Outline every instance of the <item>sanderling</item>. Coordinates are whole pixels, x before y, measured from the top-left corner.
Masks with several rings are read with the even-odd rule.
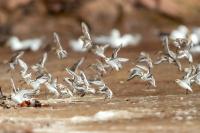
[[[177,58],[180,59],[184,58],[188,59],[189,63],[192,63],[193,61],[193,57],[191,53],[190,54],[189,50],[182,50],[178,51],[178,53]]]
[[[89,33],[88,26],[83,22],[81,23],[82,29],[82,31],[83,35],[79,37],[81,38],[78,39],[82,40],[83,44],[82,49],[84,49],[82,50],[87,49],[86,51],[90,50],[91,51],[96,55],[102,58],[106,58],[105,57],[104,53],[106,48],[110,46],[109,45],[105,45],[101,46],[97,44],[94,43],[91,38]]]
[[[183,48],[189,50],[193,47],[194,44],[191,39],[187,38],[176,38],[173,44],[174,44],[175,47],[179,49]]]
[[[158,53],[161,54],[161,55],[157,61],[153,63],[155,64],[159,64],[165,61],[167,61],[169,63],[175,63],[178,67],[178,68],[181,72],[181,64],[177,58],[176,52],[175,54],[172,50],[169,49],[168,37],[166,36],[165,36],[162,38],[164,49],[165,50]]]
[[[83,35],[81,37],[80,35],[80,39],[84,42],[83,44],[83,48],[90,49],[92,46],[93,45],[92,42],[89,32],[88,26],[83,22],[81,23],[82,31]]]
[[[105,94],[105,99],[111,99],[113,95],[113,92],[112,91],[105,83],[101,78],[95,77],[97,78],[88,80],[89,83],[98,87],[100,89],[96,92],[98,93]]]
[[[195,68],[194,66],[192,73],[193,75],[196,74],[197,74],[194,79],[194,82],[198,85],[200,85],[200,65],[198,63]]]
[[[173,30],[170,35],[170,38],[174,40],[177,38],[185,38],[188,33],[189,29],[184,25],[181,25],[176,28],[178,29]]]
[[[16,88],[16,87],[12,78],[11,79],[11,83],[13,91],[11,94],[11,100],[15,102],[17,104],[21,104],[26,101],[32,102],[32,98],[35,94],[35,91],[31,90],[23,89]]]
[[[130,74],[127,80],[128,81],[129,81],[135,77],[136,77],[138,76],[141,80],[149,82],[149,84],[155,87],[156,87],[155,80],[155,78],[154,78],[152,73],[150,72],[150,68],[148,68],[145,66],[140,65],[136,65],[135,67],[130,70]]]
[[[75,94],[77,94],[81,96],[81,97],[85,96],[85,95],[87,92],[87,90],[84,84],[78,84],[72,80],[68,78],[64,78],[65,81],[69,84],[72,89],[72,92]]]
[[[94,94],[96,93],[94,92],[96,92],[94,88],[91,88],[90,83],[89,83],[85,74],[82,70],[80,73],[80,75],[81,77],[87,90],[87,92]]]
[[[198,84],[198,77],[196,77],[200,75],[200,72],[196,70],[199,69],[194,67],[194,66],[189,67],[191,68],[186,68],[185,71],[186,73],[184,77],[183,75],[183,79],[177,79],[175,80],[178,85],[182,88],[186,90],[186,94],[188,94],[188,91],[193,92],[192,88],[191,87],[192,83],[197,82]]]
[[[32,87],[34,91],[36,91],[37,94],[39,94],[41,85],[46,83],[49,79],[48,75],[47,75],[43,74],[45,75],[40,75],[38,78],[37,76],[35,80],[28,79],[24,79],[26,83]]]
[[[191,52],[190,54],[190,50],[193,46],[193,44],[192,40],[184,38],[177,38],[174,42],[175,47],[177,47],[177,57],[178,59],[182,59],[184,58],[188,59],[189,63],[192,63],[193,62],[193,58]]]
[[[10,37],[7,44],[8,44],[8,45],[11,49],[12,51],[27,50],[36,51],[40,49],[42,45],[43,40],[40,38],[36,38],[24,40],[20,40],[18,37],[14,36],[12,37]]]
[[[84,83],[80,75],[79,75],[67,68],[66,67],[66,72],[67,70],[68,74],[70,74],[72,78],[70,78],[70,81],[76,84],[83,85],[81,84],[85,84]]]
[[[87,81],[91,84],[98,86],[103,86],[105,84],[103,80],[101,78],[97,77],[93,78],[95,79],[90,79]]]
[[[58,34],[55,32],[53,34],[54,36],[54,40],[57,45],[57,47],[56,52],[59,59],[63,59],[66,58],[68,53],[67,52],[67,51],[62,48]]]
[[[125,34],[121,35],[120,31],[116,29],[113,29],[110,34],[109,36],[103,36],[95,37],[94,40],[96,43],[105,44],[110,44],[110,47],[115,48],[116,48],[120,47],[123,42],[123,47],[125,47],[129,45],[133,45],[133,46],[138,44],[141,40],[141,35],[137,34],[135,35],[129,34]]]
[[[57,79],[53,79],[53,78],[50,73],[49,75],[48,73],[49,77],[49,81],[44,83],[47,88],[48,89],[50,93],[52,93],[56,96],[58,97],[60,95],[58,91],[57,83]]]
[[[18,60],[19,65],[21,69],[21,71],[20,72],[23,79],[30,78],[31,78],[32,73],[31,75],[31,73],[27,74],[28,70],[28,66],[27,65],[23,60],[19,59]]]
[[[22,70],[21,71],[21,75],[23,80],[26,84],[31,86],[36,93],[37,91],[37,95],[38,94],[40,90],[40,86],[46,82],[47,82],[49,77],[45,74],[42,74],[39,76],[35,78],[37,79],[33,80],[31,79],[32,75],[33,74],[29,73],[27,75],[28,68],[27,64],[23,61],[20,59],[18,61],[20,66]]]
[[[32,69],[37,73],[35,74],[41,75],[45,73],[47,73],[47,71],[45,67],[45,65],[47,58],[47,54],[46,51],[43,55],[42,59],[39,60],[39,62],[32,66]]]
[[[16,65],[18,64],[18,59],[19,59],[23,56],[24,52],[25,51],[21,51],[21,52],[16,53],[13,55],[12,56],[10,60],[9,61],[9,65],[11,70],[14,70]]]
[[[113,93],[111,89],[107,86],[105,84],[101,86],[99,86],[99,93],[105,94],[105,98],[103,99],[111,99],[113,97]]]
[[[73,90],[73,93],[78,94],[82,96],[85,96],[83,95],[90,93],[88,94],[93,94],[95,93],[95,89],[90,87],[90,85],[83,71],[80,71],[80,75],[77,74],[73,72],[68,69],[66,69],[68,72],[72,77],[73,78],[64,78],[64,79],[70,86]]]
[[[59,83],[58,85],[57,83],[57,87],[60,93],[60,96],[63,97],[73,97],[73,94],[70,89],[66,88],[68,87],[64,85]]]
[[[101,46],[99,45],[95,45],[95,47],[91,49],[94,54],[102,58],[105,58],[106,57],[104,53],[106,48],[110,47],[109,46],[108,44],[106,45]]]
[[[186,78],[184,79],[180,80],[182,79],[177,79],[175,80],[178,85],[182,88],[186,90],[186,94],[188,94],[188,91],[194,92],[193,91],[191,87],[191,80],[193,79],[189,78]],[[192,78],[194,78],[193,76]]]
[[[107,73],[106,68],[110,67],[108,66],[110,65],[104,64],[99,60],[97,58],[97,63],[93,64],[92,63],[89,67],[96,72],[97,72],[98,75],[102,76]]]
[[[118,55],[118,53],[122,46],[121,44],[121,47],[118,48],[114,50],[112,55],[113,56],[104,58],[105,62],[109,65],[111,66],[109,67],[116,69],[114,70],[119,71],[122,67],[122,63],[125,62],[129,61],[129,59],[125,58],[117,57]]]
[[[148,65],[148,67],[153,68],[153,65],[152,60],[149,55],[150,54],[144,53],[146,52],[141,52],[139,58],[138,56],[137,62],[142,63],[144,63]]]
[[[200,85],[200,74],[199,74],[194,78],[196,79],[194,79],[196,84],[199,85]]]
[[[185,74],[184,74],[183,78],[188,78],[196,73],[197,70],[195,66],[193,65],[188,68],[184,68],[184,70]]]

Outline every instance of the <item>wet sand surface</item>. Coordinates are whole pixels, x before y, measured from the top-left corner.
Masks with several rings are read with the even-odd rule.
[[[194,93],[185,96],[185,91],[178,86],[175,82],[175,79],[182,77],[182,72],[179,72],[175,65],[163,64],[155,66],[156,67],[152,70],[156,80],[157,87],[148,89],[144,82],[136,79],[126,82],[132,64],[130,62],[125,64],[123,69],[118,72],[114,71],[104,76],[104,80],[114,93],[114,97],[110,101],[106,100],[101,95],[93,96],[88,95],[84,97],[78,97],[59,99],[54,98],[51,94],[45,95],[45,91],[42,91],[38,99],[47,106],[39,108],[18,108],[4,109],[0,107],[0,132],[25,132],[29,133],[34,132],[38,133],[49,132],[67,132],[84,133],[88,132],[101,133],[106,133],[135,132],[139,133],[172,132],[176,133],[179,132],[185,133],[190,132],[199,132],[200,128],[200,117],[199,113],[200,103],[200,91],[199,86],[193,85]],[[88,65],[96,59],[92,54],[79,54],[70,52],[68,58],[62,61],[58,61],[54,53],[49,53],[46,67],[48,68],[49,72],[53,74],[54,77],[58,77],[58,82],[63,82],[62,78],[67,75],[64,70],[65,67],[68,67],[74,63],[78,59],[85,55],[86,59],[81,69],[87,68]],[[5,95],[10,93],[10,74],[6,72],[8,68],[5,64],[0,64],[0,84]],[[142,48],[125,48],[120,51],[119,56],[130,58],[131,62],[134,62]],[[34,64],[42,56],[42,52],[27,52],[23,58],[30,65]],[[1,54],[0,59],[2,61],[10,58],[11,52],[7,49],[0,49]],[[156,51],[148,51],[154,60]],[[92,70],[85,70],[87,75],[93,75]],[[183,67],[189,66],[184,60],[183,63]],[[199,63],[198,56],[194,59],[196,63]],[[18,81],[18,74],[15,74],[15,81]],[[108,55],[111,54],[111,50],[108,50]],[[45,90],[44,86],[41,90]]]

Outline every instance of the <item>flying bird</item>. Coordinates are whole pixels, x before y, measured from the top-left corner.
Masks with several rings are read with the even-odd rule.
[[[55,32],[53,34],[54,36],[54,40],[57,45],[57,47],[56,52],[59,59],[63,59],[67,57],[67,53],[68,54],[66,50],[65,51],[61,45],[59,37],[57,33]]]

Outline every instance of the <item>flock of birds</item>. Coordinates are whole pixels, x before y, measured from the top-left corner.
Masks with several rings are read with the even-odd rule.
[[[7,101],[11,101],[16,106],[30,106],[37,107],[42,105],[35,97],[41,94],[41,86],[44,85],[46,89],[56,97],[60,98],[63,97],[72,97],[77,95],[82,97],[88,94],[91,95],[95,95],[99,94],[105,95],[105,99],[111,99],[113,95],[112,91],[106,84],[103,79],[104,75],[113,70],[118,71],[123,68],[123,64],[130,60],[126,58],[118,57],[118,54],[121,49],[123,45],[122,43],[119,47],[113,50],[111,57],[105,56],[105,51],[110,45],[100,45],[94,42],[89,33],[88,27],[85,23],[81,23],[82,31],[83,35],[78,38],[84,43],[82,48],[96,55],[96,62],[88,66],[95,71],[95,78],[89,79],[84,70],[80,70],[79,68],[86,58],[83,57],[70,67],[65,69],[69,77],[62,77],[65,84],[61,83],[49,73],[45,65],[46,63],[48,54],[45,52],[39,62],[34,65],[30,67],[23,59],[24,51],[19,52],[11,57],[9,64],[9,70],[11,74],[10,83],[11,81],[12,91],[10,96],[4,96],[0,88],[0,97],[1,101],[0,106],[8,107]],[[163,51],[159,51],[157,57],[156,61],[153,61],[148,53],[142,52],[140,54],[136,61],[136,64],[130,69],[130,73],[127,79],[129,81],[137,77],[148,84],[148,88],[149,86],[156,87],[156,81],[152,72],[154,66],[165,62],[167,63],[176,65],[179,71],[182,71],[180,60],[183,59],[187,59],[190,64],[190,67],[183,70],[185,74],[181,79],[175,79],[176,83],[182,88],[186,90],[187,94],[190,90],[192,93],[192,87],[191,87],[193,83],[200,85],[200,65],[192,65],[193,61],[193,57],[189,50],[194,46],[190,38],[178,38],[171,42],[167,36],[163,36],[162,39]],[[68,53],[61,45],[59,37],[57,33],[53,33],[54,40],[57,45],[55,49],[58,59],[62,61],[68,56]],[[16,67],[19,67],[20,71],[19,75],[21,76],[20,82],[24,83],[31,87],[31,89],[27,89],[19,87],[16,87],[14,80],[14,73],[16,73]],[[31,69],[30,71],[29,66]]]

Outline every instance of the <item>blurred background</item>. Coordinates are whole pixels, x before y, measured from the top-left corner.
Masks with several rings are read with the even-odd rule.
[[[140,44],[147,49],[153,49],[159,47],[159,35],[163,33],[168,33],[179,25],[182,24],[188,27],[198,27],[200,23],[200,19],[199,15],[200,11],[200,5],[199,0],[0,0],[0,45],[3,46],[11,36],[16,36],[23,39],[38,37],[45,37],[48,41],[52,36],[52,32],[57,32],[60,34],[65,46],[72,39],[77,39],[82,34],[80,24],[83,20],[88,26],[92,35],[96,36],[109,34],[112,29],[116,28],[122,33],[132,33],[130,34],[139,33],[142,37]]]

